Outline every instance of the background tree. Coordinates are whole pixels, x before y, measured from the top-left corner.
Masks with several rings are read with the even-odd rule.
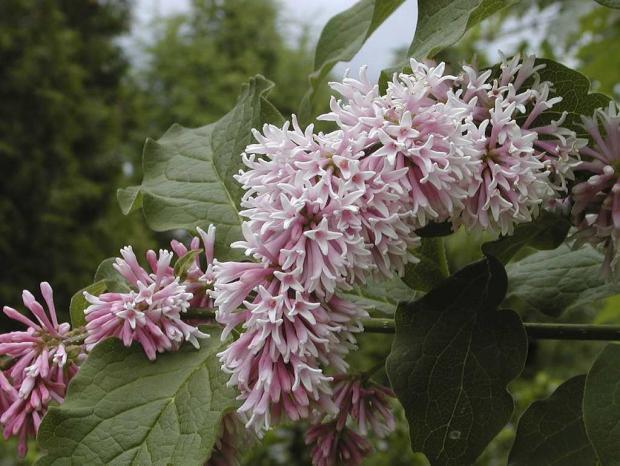
[[[113,199],[121,174],[119,151],[125,128],[125,119],[128,91],[123,80],[129,66],[116,39],[129,30],[130,4],[124,0],[102,2],[78,0],[7,0],[0,3],[0,169],[5,176],[0,191],[0,256],[4,265],[0,274],[0,301],[4,304],[15,303],[15,289],[35,288],[37,283],[46,278],[53,281],[61,311],[67,307],[69,297],[76,287],[91,282],[94,265],[118,249],[121,240],[143,242],[145,234],[139,223],[123,220]]]
[[[279,22],[279,4],[273,0],[194,0],[188,12],[156,19],[153,25],[154,37],[144,45],[144,65],[137,73],[137,80],[143,90],[145,119],[152,135],[158,135],[174,122],[187,126],[200,126],[214,121],[225,113],[234,105],[240,87],[250,76],[259,73],[278,84],[269,98],[284,115],[295,113],[299,102],[307,86],[307,74],[312,70],[312,56],[307,31],[303,31],[293,42],[283,35]]]

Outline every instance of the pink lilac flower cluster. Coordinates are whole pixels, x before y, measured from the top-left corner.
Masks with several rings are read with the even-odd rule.
[[[338,409],[335,419],[329,419],[324,422],[312,425],[306,433],[306,443],[312,446],[312,461],[314,466],[336,466],[342,464],[354,466],[361,464],[363,460],[371,451],[371,447],[367,437],[371,433],[382,439],[395,429],[395,420],[389,406],[389,401],[394,395],[390,389],[364,380],[361,376],[353,377],[346,377],[338,376],[334,383],[334,401]]]
[[[477,177],[479,184],[474,194],[466,200],[466,208],[453,220],[456,225],[463,224],[470,228],[480,227],[485,230],[495,230],[505,234],[511,234],[516,224],[530,221],[537,216],[541,208],[554,206],[558,199],[567,196],[567,180],[574,179],[573,171],[578,162],[578,151],[586,142],[577,138],[575,132],[562,126],[566,116],[566,111],[555,121],[545,112],[561,101],[561,97],[549,97],[553,93],[549,82],[541,81],[537,72],[544,68],[545,64],[536,64],[535,56],[515,57],[500,64],[499,76],[492,78],[492,69],[481,73],[469,66],[463,66],[463,72],[455,82],[455,91],[448,96],[453,105],[466,107],[478,129],[473,135],[476,144],[482,154]]]
[[[574,134],[561,126],[562,119],[539,126],[539,116],[561,99],[549,97],[550,85],[539,80],[533,57],[517,58],[503,63],[498,78],[465,66],[460,76],[444,75],[444,64],[433,67],[411,61],[412,72],[396,74],[382,95],[377,84],[370,83],[362,70],[359,80],[348,78],[331,86],[341,97],[330,100],[331,112],[318,118],[336,123],[336,131],[315,134],[313,124],[302,130],[295,117],[281,128],[269,124],[254,134],[257,143],[249,145],[242,157],[246,169],[236,176],[245,191],[242,201],[243,240],[233,244],[254,261],[214,263],[216,319],[226,327],[223,339],[236,327],[242,333],[220,356],[223,369],[231,374],[230,383],[238,387],[249,425],[260,431],[268,428],[283,415],[293,420],[334,410],[330,377],[324,370],[332,367],[336,374],[346,371],[345,357],[367,313],[338,297],[353,284],[363,284],[370,278],[386,278],[402,274],[407,263],[416,262],[417,230],[431,222],[445,222],[507,234],[519,223],[529,221],[565,189],[565,179],[571,178],[578,142]]]
[[[35,437],[42,419],[51,401],[61,403],[64,398],[67,384],[77,371],[79,363],[85,352],[81,344],[72,342],[73,334],[68,323],[58,323],[52,289],[47,282],[43,282],[40,287],[47,309],[42,306],[29,291],[23,291],[22,297],[25,307],[29,309],[35,319],[31,319],[11,307],[5,306],[4,313],[12,319],[26,326],[26,330],[12,332],[0,335],[0,356],[8,358],[9,366],[0,372],[0,422],[4,428],[3,433],[4,437],[16,436],[18,440],[18,453],[22,456],[26,455],[28,439]]]
[[[604,272],[609,275],[617,271],[619,257],[618,246],[620,234],[620,110],[616,103],[611,102],[607,109],[597,109],[592,117],[583,117],[583,123],[592,140],[591,144],[581,149],[582,161],[577,169],[586,179],[574,185],[571,194],[573,202],[572,215],[578,232],[575,234],[577,246],[586,243],[601,247],[605,251]]]
[[[192,306],[208,307],[212,302],[209,289],[213,279],[213,253],[215,229],[211,226],[208,233],[198,229],[203,242],[207,264],[206,272],[202,270],[198,254],[189,262],[183,282],[175,274],[171,263],[174,253],[166,250],[160,250],[158,255],[152,249],[146,252],[146,260],[150,268],[150,272],[140,265],[131,247],[126,247],[121,250],[121,258],[117,258],[114,267],[126,280],[131,289],[126,292],[108,292],[96,296],[84,291],[84,295],[90,305],[85,311],[87,336],[84,342],[88,351],[99,342],[109,337],[119,338],[125,346],[130,346],[133,341],[140,343],[149,359],[155,360],[157,352],[175,351],[185,340],[199,348],[198,339],[209,337],[196,327],[183,321],[181,316]],[[194,237],[189,250],[177,241],[172,241],[172,248],[181,259],[193,251],[197,251],[201,241]]]
[[[244,402],[238,411],[245,417],[248,427],[252,427],[260,434],[284,417],[290,421],[309,417],[314,411],[331,412],[336,409],[331,400],[330,377],[323,372],[322,367],[330,367],[333,371],[345,372],[347,367],[344,357],[355,342],[353,334],[361,331],[360,319],[367,316],[366,312],[334,295],[325,303],[312,294],[290,288],[287,283],[277,279],[278,271],[258,263],[216,263],[215,271],[216,275],[215,290],[218,321],[225,325],[223,339],[239,324],[243,324],[243,333],[219,355],[223,370],[232,374],[229,383],[237,387]],[[241,310],[235,309],[242,304]]]
[[[193,238],[189,249],[177,241],[172,241],[172,248],[181,260],[189,254],[182,283],[171,266],[172,253],[161,250],[158,256],[153,250],[146,253],[151,273],[139,265],[131,247],[124,248],[115,265],[116,270],[125,278],[132,289],[126,292],[105,293],[97,297],[85,292],[85,298],[92,304],[85,310],[87,335],[84,340],[83,328],[71,330],[69,323],[58,323],[51,286],[45,282],[41,283],[41,292],[47,307],[47,312],[29,291],[24,291],[22,296],[24,304],[34,316],[34,320],[5,305],[4,314],[27,327],[26,331],[17,331],[0,335],[0,356],[5,357],[6,369],[0,370],[0,420],[5,438],[18,436],[18,453],[23,456],[26,452],[28,439],[35,437],[42,419],[51,402],[63,403],[68,382],[77,373],[79,364],[96,344],[107,337],[119,337],[126,346],[138,340],[149,359],[154,359],[157,352],[176,350],[184,340],[198,346],[198,338],[208,337],[192,325],[181,320],[181,315],[190,307],[212,307],[213,261],[215,228],[210,226],[207,233],[198,229],[206,259],[206,270],[202,269],[199,256],[200,238]]]
[[[360,81],[348,78],[331,86],[342,95],[343,100],[331,99],[332,112],[319,118],[334,121],[354,139],[361,138],[367,143],[380,145],[375,154],[386,156],[395,168],[408,167],[407,176],[400,179],[410,198],[419,227],[431,220],[435,222],[450,221],[453,225],[510,235],[517,224],[531,221],[544,208],[566,193],[566,181],[573,178],[573,170],[578,161],[578,150],[583,144],[572,131],[562,126],[566,114],[555,120],[542,114],[561,101],[561,97],[549,97],[552,92],[550,82],[541,81],[537,72],[546,65],[535,65],[535,57],[516,57],[502,63],[496,77],[491,69],[480,73],[470,66],[464,66],[458,76],[445,75],[445,64],[433,66],[411,60],[412,73],[397,73],[388,85],[385,95],[379,95],[377,87],[370,84],[362,73]]]

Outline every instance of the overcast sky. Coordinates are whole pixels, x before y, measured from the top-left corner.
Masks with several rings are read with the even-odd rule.
[[[402,6],[376,31],[350,64],[340,64],[335,71],[339,75],[348,67],[356,71],[361,65],[368,65],[370,78],[377,77],[380,70],[390,65],[393,58],[393,50],[409,44],[413,37],[417,20],[417,0],[406,0]],[[279,0],[283,7],[282,19],[293,24],[305,23],[311,26],[317,37],[321,29],[329,18],[353,5],[357,0]],[[164,15],[187,10],[190,0],[137,0],[136,11],[136,24],[134,35],[143,34],[146,26],[151,18],[157,15]]]

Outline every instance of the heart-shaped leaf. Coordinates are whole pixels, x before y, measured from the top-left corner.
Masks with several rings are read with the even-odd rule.
[[[395,316],[396,332],[391,352],[387,360],[387,372],[394,391],[404,408],[410,427],[412,450],[424,452],[433,466],[460,466],[472,464],[490,441],[508,421],[513,411],[514,403],[505,386],[523,370],[527,349],[527,336],[519,317],[515,312],[497,309],[506,292],[506,275],[502,265],[492,256],[459,271],[419,300],[399,306]]]

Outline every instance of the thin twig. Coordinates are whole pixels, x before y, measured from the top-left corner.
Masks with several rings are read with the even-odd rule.
[[[566,340],[609,341],[620,341],[620,326],[612,325],[572,324],[540,323],[531,323],[527,322],[523,324],[529,337],[533,339]],[[373,333],[391,334],[395,332],[395,323],[393,319],[387,318],[370,318],[363,321],[364,329],[366,332]],[[211,319],[215,319],[215,311],[211,309],[189,309],[183,316],[184,318],[202,320]]]

